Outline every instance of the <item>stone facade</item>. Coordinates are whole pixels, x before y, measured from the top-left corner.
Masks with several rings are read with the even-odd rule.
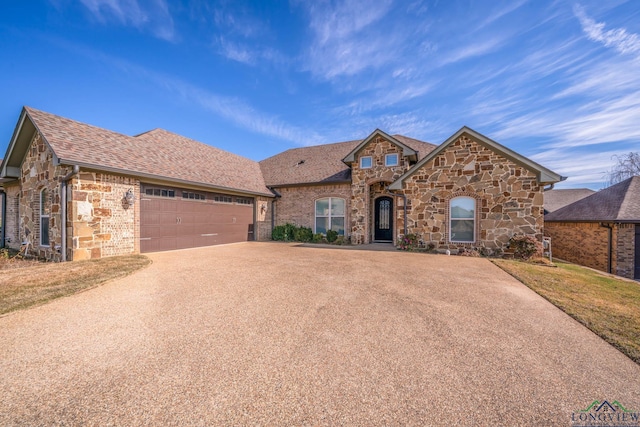
[[[543,233],[543,189],[534,173],[465,136],[461,136],[404,181],[404,192],[410,204],[407,208],[407,232],[416,234],[427,244],[432,244],[438,249],[457,249],[462,247],[485,248],[489,250],[502,250],[514,234],[530,235],[541,241]],[[475,241],[471,243],[452,242],[449,233],[449,207],[451,199],[460,196],[466,196],[475,199]]]
[[[554,222],[545,222],[545,235],[552,238],[552,252],[554,257],[571,262],[593,268],[601,271],[608,272],[609,258],[609,229],[597,222]],[[622,277],[633,279],[635,263],[635,224],[606,224],[612,227],[611,258],[611,272]]]
[[[124,195],[129,189],[133,189],[136,201],[140,201],[140,181],[134,178],[97,172],[82,171],[68,184],[71,190],[70,215],[72,226],[72,259],[77,260],[101,258],[101,257],[139,253],[140,220],[139,209],[139,202],[129,207],[124,199]]]
[[[348,216],[349,208],[351,197],[351,193],[349,184],[333,184],[329,185],[316,185],[300,186],[280,187],[276,189],[281,196],[275,200],[275,225],[283,225],[287,223],[291,223],[299,226],[308,227],[315,231],[315,201],[320,198],[333,197],[345,199],[345,212]],[[348,224],[348,218],[345,218],[345,225]],[[345,234],[349,233],[345,226]]]
[[[350,222],[351,242],[355,244],[365,244],[373,241],[373,215],[372,208],[376,199],[384,195],[389,196],[386,187],[407,171],[410,166],[407,158],[402,155],[402,148],[378,136],[358,152],[352,165],[351,202],[351,218]],[[385,158],[387,154],[398,154],[398,165],[391,167],[385,166]],[[402,217],[397,207],[397,199],[394,204],[394,226],[396,230],[398,225],[402,225]],[[372,168],[360,168],[360,158],[368,156],[372,157]],[[394,232],[394,242],[397,237]]]
[[[62,233],[60,185],[60,179],[71,170],[67,167],[53,166],[53,154],[39,133],[37,131],[32,140],[21,167],[19,206],[19,242],[26,241],[30,242],[29,253],[45,260],[57,261],[61,259],[60,249],[62,245],[61,237]],[[49,225],[48,230],[42,228],[42,224],[47,216]],[[41,232],[47,232],[47,236],[41,235]]]

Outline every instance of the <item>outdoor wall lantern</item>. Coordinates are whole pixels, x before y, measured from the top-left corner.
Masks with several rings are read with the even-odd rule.
[[[133,191],[133,189],[129,189],[125,194],[124,197],[126,202],[128,206],[133,206],[135,202],[135,195]]]

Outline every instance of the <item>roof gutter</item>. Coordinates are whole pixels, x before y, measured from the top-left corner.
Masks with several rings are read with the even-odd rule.
[[[73,165],[72,171],[63,177],[60,178],[60,200],[61,208],[60,206],[61,218],[60,224],[61,228],[61,261],[63,262],[67,261],[67,184],[70,179],[79,172],[79,165]]]

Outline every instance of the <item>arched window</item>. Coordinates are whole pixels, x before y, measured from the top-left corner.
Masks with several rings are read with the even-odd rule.
[[[450,242],[458,242],[467,243],[475,241],[475,199],[468,197],[456,197],[450,200],[450,207],[449,211],[450,215]]]
[[[316,200],[315,205],[315,233],[319,233],[326,234],[327,230],[334,230],[340,235],[344,235],[345,217],[345,200],[341,198],[335,198],[331,197]]]
[[[49,213],[48,194],[46,188],[43,188],[40,192],[40,211],[39,209],[40,217],[40,246],[50,246],[49,233]]]

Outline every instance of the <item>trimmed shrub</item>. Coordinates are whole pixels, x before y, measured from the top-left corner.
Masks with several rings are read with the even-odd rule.
[[[312,241],[313,237],[313,232],[311,228],[305,227],[300,227],[296,229],[294,233],[294,237],[295,241],[304,242],[308,242]]]
[[[312,243],[324,243],[325,241],[325,237],[324,235],[320,233],[315,233],[317,234],[313,234],[312,241]]]
[[[293,241],[295,238],[295,234],[298,227],[293,224],[288,223],[286,224],[277,226],[273,228],[272,235],[272,240],[281,241]]]
[[[542,255],[543,249],[542,243],[536,239],[532,236],[526,235],[514,235],[509,241],[509,246],[514,252],[514,258],[518,258],[520,259],[527,260],[535,255]]]
[[[326,237],[326,238],[329,243],[331,243],[335,242],[338,237],[338,232],[333,230],[327,230]]]

